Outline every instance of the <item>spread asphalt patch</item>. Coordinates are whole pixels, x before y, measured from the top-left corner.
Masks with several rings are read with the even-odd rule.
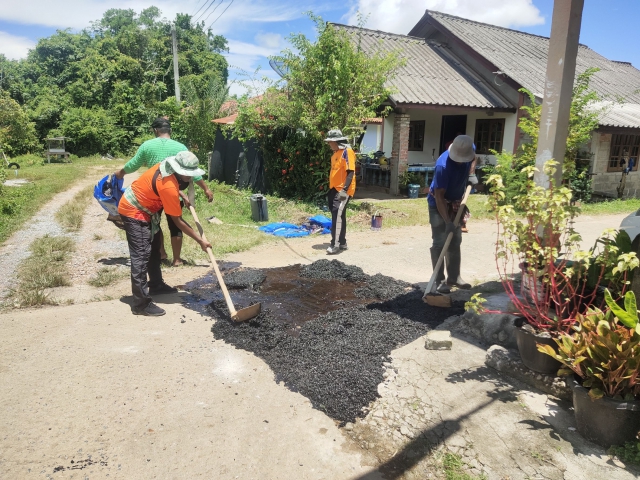
[[[216,319],[212,329],[215,338],[251,352],[264,360],[274,372],[276,381],[283,381],[287,387],[306,396],[316,408],[344,424],[364,415],[366,407],[379,396],[377,387],[383,380],[384,362],[388,361],[391,351],[420,337],[449,317],[463,312],[461,304],[449,309],[432,307],[422,302],[422,292],[415,286],[380,275],[371,276],[364,274],[360,268],[346,265],[336,260],[321,260],[300,269],[300,278],[335,280],[338,291],[351,289],[357,296],[367,298],[366,305],[335,298],[339,308],[324,312],[320,311],[309,320],[292,328],[292,324],[282,319],[278,313],[263,307],[262,313],[249,321],[237,323],[230,320],[223,300],[215,299],[208,310]],[[244,305],[235,305],[239,309],[254,303],[253,298]],[[290,290],[281,295],[292,295]]]

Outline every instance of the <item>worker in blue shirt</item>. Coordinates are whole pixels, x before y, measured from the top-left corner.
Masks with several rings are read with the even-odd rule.
[[[430,250],[433,269],[435,267],[449,233],[454,233],[445,256],[447,278],[445,282],[444,265],[442,265],[436,276],[437,291],[444,294],[450,293],[452,285],[467,290],[472,287],[460,277],[461,263],[461,254],[460,247],[462,239],[461,225],[454,226],[453,222],[465,192],[465,188],[468,183],[478,184],[472,167],[475,162],[475,148],[472,138],[466,135],[458,135],[447,150],[437,159],[434,176],[427,199],[429,206],[429,217],[433,243]]]

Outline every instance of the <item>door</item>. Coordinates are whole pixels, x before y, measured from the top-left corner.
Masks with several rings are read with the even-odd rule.
[[[454,140],[456,136],[466,134],[467,116],[465,115],[444,115],[442,118],[439,154],[442,154],[448,147],[450,143]]]

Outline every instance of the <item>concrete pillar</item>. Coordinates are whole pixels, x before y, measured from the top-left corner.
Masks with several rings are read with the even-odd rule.
[[[553,14],[551,35],[550,39],[544,97],[542,106],[540,128],[536,159],[536,166],[539,171],[534,177],[537,184],[545,187],[549,186],[549,178],[542,172],[544,164],[552,158],[560,163],[555,177],[556,185],[560,184],[562,177],[562,164],[564,157],[568,132],[571,100],[576,66],[576,61],[584,0],[555,0]]]
[[[395,114],[394,123],[391,158],[390,189],[391,194],[399,194],[399,176],[403,174],[408,168],[408,156],[409,128],[410,116],[403,109]]]

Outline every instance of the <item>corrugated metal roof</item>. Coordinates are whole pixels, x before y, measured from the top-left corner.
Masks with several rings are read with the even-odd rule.
[[[602,109],[602,113],[599,121],[601,126],[619,127],[628,128],[640,128],[640,104],[624,103],[621,104],[609,102],[602,102],[593,106],[597,109]]]
[[[459,60],[448,47],[435,42],[419,38],[335,24],[334,27],[344,30],[351,34],[360,34],[360,46],[368,53],[379,52],[396,52],[406,59],[406,65],[398,70],[397,76],[387,85],[395,90],[391,99],[398,104],[416,104],[484,108],[516,109],[510,103],[496,92]]]
[[[427,10],[425,17],[430,16],[519,84],[530,90],[539,98],[543,98],[549,43],[549,38],[473,21],[450,15]],[[592,78],[590,86],[604,98],[615,99],[622,97],[623,101],[630,103],[640,103],[640,71],[627,62],[611,61],[584,45],[579,45],[576,73],[578,74],[593,66],[601,69]]]

